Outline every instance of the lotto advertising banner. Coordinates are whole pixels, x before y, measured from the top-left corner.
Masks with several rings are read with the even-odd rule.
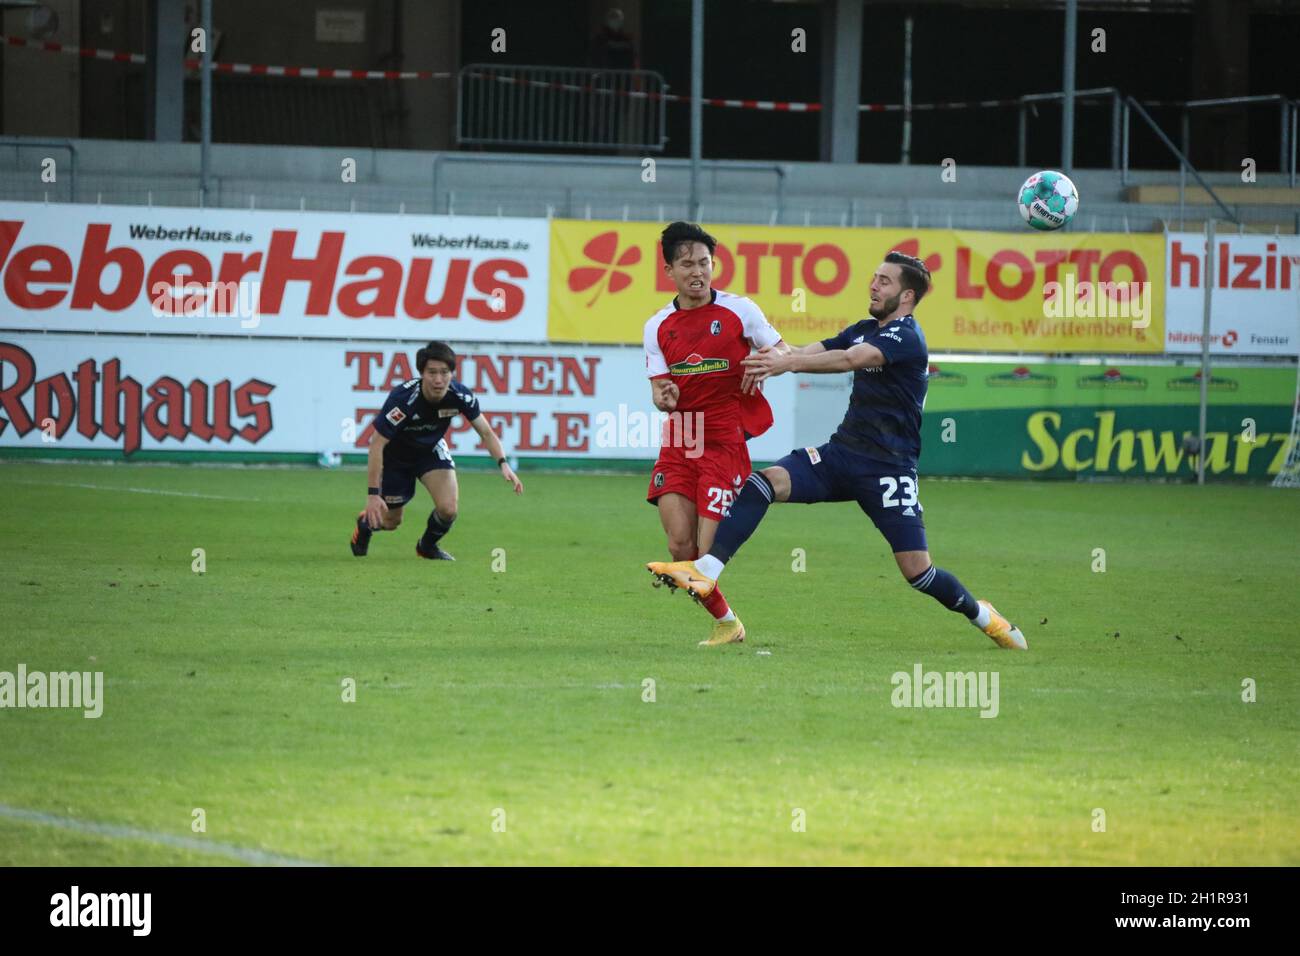
[[[1216,237],[1216,247],[1212,262],[1214,286],[1211,295],[1210,351],[1218,355],[1300,355],[1300,236],[1229,235]],[[1204,234],[1172,233],[1168,235],[1166,349],[1175,353],[1200,353],[1204,312]]]
[[[54,452],[99,449],[131,455],[137,452],[358,453],[369,447],[372,420],[392,388],[414,377],[415,349],[380,342],[164,340],[130,336],[0,336],[0,447]],[[655,459],[665,418],[652,407],[641,349],[454,345],[460,358],[456,377],[474,391],[488,423],[501,435],[508,454],[522,457],[584,460]],[[778,414],[776,425],[749,445],[754,458],[776,459],[794,445],[791,416]],[[478,436],[459,415],[447,437],[456,455],[485,455]],[[776,408],[792,407],[794,380],[785,376],[770,383],[765,392]],[[689,455],[694,432],[688,424],[683,435]]]
[[[1064,477],[1109,476],[1151,478],[1193,477],[1195,464],[1184,448],[1184,435],[1198,433],[1200,377],[1196,367],[1165,365],[1100,366],[1057,363],[1023,364],[956,363],[937,360],[931,366],[923,429],[922,475],[970,475],[1024,477]],[[1276,475],[1287,455],[1296,382],[1295,367],[1226,367],[1213,367],[1209,387],[1206,471],[1209,476],[1262,479]]]
[[[479,341],[540,341],[546,338],[548,230],[545,220],[264,211],[180,209],[0,202],[0,313],[5,327],[37,330],[370,338]]]
[[[988,233],[947,230],[852,229],[723,225],[706,227],[717,239],[714,287],[753,298],[786,339],[797,346],[829,336],[867,315],[871,277],[887,252],[896,249],[924,258],[931,271],[935,286],[917,311],[931,350],[1033,352],[1161,352],[1164,344],[1165,243],[1161,235]],[[664,273],[658,240],[662,224],[555,220],[551,225],[549,338],[556,341],[640,343],[645,321],[671,300],[676,291]]]

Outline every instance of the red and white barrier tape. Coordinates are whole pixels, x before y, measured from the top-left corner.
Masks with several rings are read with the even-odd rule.
[[[411,80],[450,79],[451,72],[363,70],[214,62],[212,66],[214,72],[235,75],[257,75],[314,78],[368,80]],[[101,60],[142,64],[147,62],[147,55],[67,45],[48,41],[37,41],[0,34],[0,41],[8,45]],[[195,72],[202,67],[199,59],[185,59],[185,68]]]
[[[213,72],[236,75],[251,75],[280,76],[300,78],[351,79],[358,80],[413,80],[448,79],[453,75],[449,72],[425,71],[381,71],[268,65],[212,62]],[[195,71],[201,70],[201,60],[187,59],[185,63],[186,70]]]
[[[34,48],[42,51],[74,55],[84,58],[143,64],[147,61],[144,54],[125,53],[101,49],[78,47],[46,41],[37,41],[0,34],[0,41],[10,46]]]
[[[454,74],[444,71],[400,71],[366,70],[213,62],[213,72],[232,75],[275,76],[302,78],[369,80],[413,80],[450,79]],[[0,34],[0,41],[9,45],[114,62],[147,63],[147,57],[142,54],[72,46],[46,41],[37,41]],[[689,103],[692,97],[677,94],[605,89],[589,86],[500,75],[487,77],[503,83],[579,92],[616,93],[635,99],[660,100],[677,103]],[[823,108],[821,103],[704,97],[702,104],[715,107],[785,112],[819,112]],[[1017,98],[910,105],[913,112],[1018,106],[1022,103]],[[904,112],[907,108],[902,103],[872,103],[858,105],[859,112]],[[187,59],[184,66],[193,72],[201,69],[201,60]],[[1146,106],[1176,106],[1182,104],[1151,100]],[[470,74],[475,78],[483,79],[486,74]]]

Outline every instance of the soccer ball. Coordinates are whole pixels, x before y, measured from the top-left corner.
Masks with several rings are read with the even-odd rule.
[[[327,469],[332,469],[340,467],[342,459],[340,453],[329,451],[320,453],[317,459],[319,467]]]
[[[1031,227],[1041,230],[1055,230],[1067,224],[1077,212],[1079,201],[1077,189],[1071,180],[1062,173],[1054,171],[1041,171],[1030,176],[1020,188],[1018,196],[1018,206],[1021,215]]]

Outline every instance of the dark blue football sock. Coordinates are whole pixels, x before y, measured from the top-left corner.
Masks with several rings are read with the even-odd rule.
[[[432,553],[437,546],[439,540],[449,532],[456,518],[444,521],[435,509],[429,516],[425,532],[420,539],[419,546],[421,550],[427,553]]]
[[[774,499],[774,490],[770,481],[762,473],[755,472],[750,474],[737,498],[730,506],[728,515],[719,525],[709,555],[725,565],[754,532]]]
[[[932,566],[926,571],[909,581],[912,587],[936,599],[950,610],[962,613],[970,619],[975,619],[979,611],[979,605],[974,597],[957,578],[947,571]]]

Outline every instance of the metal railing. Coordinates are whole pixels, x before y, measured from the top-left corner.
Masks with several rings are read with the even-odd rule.
[[[479,63],[465,66],[459,71],[456,126],[457,142],[463,145],[491,145],[661,152],[666,144],[666,83],[658,72],[643,70],[604,70],[543,66],[507,66]]]
[[[1128,145],[1129,139],[1128,128],[1130,111],[1136,110],[1140,118],[1144,120],[1170,152],[1180,161],[1180,172],[1179,206],[1182,211],[1185,206],[1185,173],[1190,172],[1201,186],[1211,197],[1228,219],[1234,223],[1240,225],[1240,221],[1236,213],[1229,208],[1191,163],[1183,151],[1181,151],[1155,122],[1144,107],[1134,97],[1125,97],[1124,144],[1124,163],[1122,181],[1126,181],[1128,168]]]
[[[1280,108],[1281,122],[1281,138],[1279,152],[1279,172],[1287,172],[1289,185],[1294,189],[1297,179],[1296,127],[1300,103],[1279,94],[1226,98],[1218,100],[1187,101],[1178,105],[1181,109],[1180,119],[1183,156],[1189,153],[1191,139],[1189,113],[1191,109],[1246,105],[1263,102],[1277,102]],[[1122,120],[1123,130],[1122,141],[1121,185],[1128,185],[1129,173],[1130,105],[1139,105],[1133,97],[1125,97]],[[1153,122],[1146,113],[1145,120],[1154,127]],[[1172,143],[1166,139],[1165,145],[1172,149]]]
[[[1088,101],[1102,96],[1111,100],[1111,169],[1119,169],[1121,165],[1121,122],[1123,110],[1123,93],[1114,86],[1075,91],[1075,101]],[[1017,164],[1022,167],[1027,165],[1028,114],[1038,102],[1056,102],[1065,100],[1063,91],[1049,93],[1029,94],[1019,98],[1018,113],[1018,141]]]
[[[1290,185],[1295,186],[1295,154],[1289,145],[1291,121],[1291,116],[1296,104],[1285,96],[1278,94],[1271,95],[1243,96],[1215,99],[1191,100],[1184,103],[1180,120],[1183,152],[1190,155],[1191,149],[1191,111],[1205,109],[1212,110],[1230,106],[1237,106],[1272,102],[1279,104],[1280,128],[1279,159],[1279,170],[1286,170],[1290,161]]]

